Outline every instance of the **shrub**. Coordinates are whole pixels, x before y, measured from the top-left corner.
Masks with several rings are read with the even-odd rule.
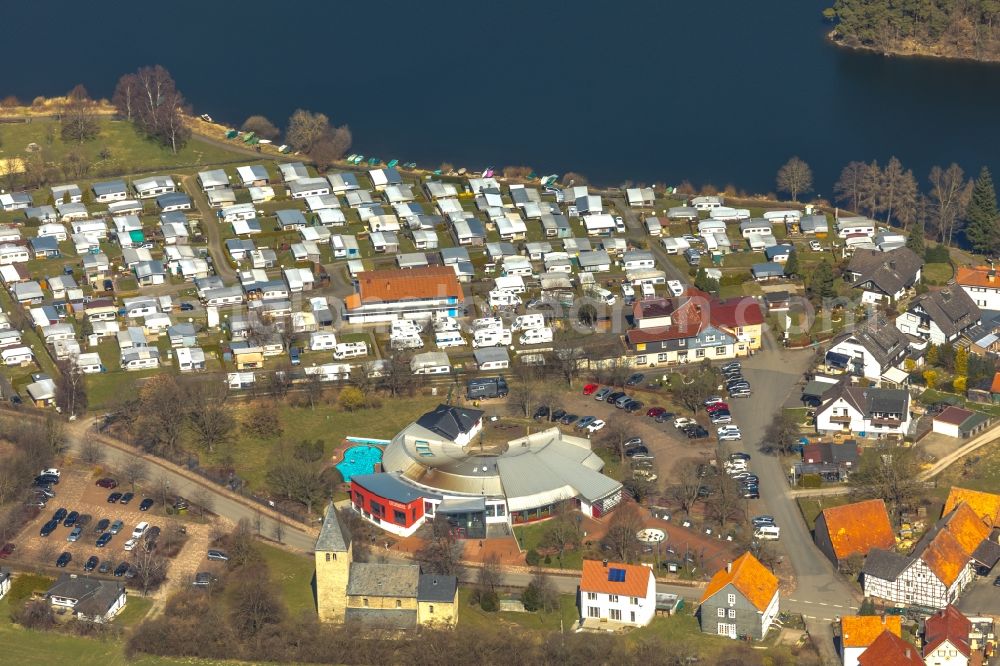
[[[533,612],[539,610],[542,606],[541,596],[535,585],[530,585],[522,592],[521,599],[526,611]]]
[[[366,399],[364,393],[356,387],[345,387],[340,393],[338,399],[339,406],[346,411],[355,411],[364,408],[366,404]]]
[[[529,566],[537,566],[541,560],[541,555],[534,549],[530,549],[526,554],[525,558],[526,562]]]
[[[491,590],[481,593],[479,603],[481,609],[486,612],[496,612],[499,608],[499,599],[497,594]]]

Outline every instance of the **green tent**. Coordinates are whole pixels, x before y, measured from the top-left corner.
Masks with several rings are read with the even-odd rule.
[[[144,234],[142,230],[134,230],[129,232],[129,237],[131,242],[140,244],[144,242]]]

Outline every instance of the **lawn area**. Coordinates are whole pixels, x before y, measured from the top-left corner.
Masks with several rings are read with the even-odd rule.
[[[120,369],[119,365],[117,347],[114,343],[107,343],[115,346],[114,359],[109,360],[107,354],[101,353],[102,361],[109,372],[85,375],[85,382],[88,399],[88,406],[90,410],[102,410],[111,407],[122,397],[123,391],[130,390],[136,380],[165,372],[170,372],[170,367],[135,371],[125,371]],[[168,363],[165,357],[161,357],[161,363]]]
[[[514,527],[514,533],[521,544],[522,550],[527,551],[533,549],[538,550],[548,527],[548,521],[538,523]],[[546,566],[557,568],[574,569],[578,570],[582,568],[583,552],[578,550],[568,550],[563,554],[561,566],[557,555],[551,556],[551,564]]]
[[[526,612],[504,612],[488,613],[473,605],[470,600],[472,593],[472,586],[462,586],[459,590],[459,625],[463,628],[486,630],[493,628],[499,623],[515,625],[522,628],[549,631],[569,631],[578,618],[575,595],[559,595],[560,607],[558,612],[545,613],[541,612],[530,613]]]
[[[921,403],[929,405],[939,402],[945,402],[952,405],[963,406],[971,410],[988,414],[994,417],[1000,416],[1000,405],[993,405],[970,401],[960,395],[942,391],[935,389],[927,389],[921,394],[919,399]]]
[[[705,656],[716,652],[720,652],[733,643],[730,639],[702,633],[697,620],[693,613],[693,608],[687,601],[684,607],[673,616],[656,616],[651,623],[645,627],[638,628],[627,635],[630,640],[639,640],[654,636],[666,642],[683,642],[691,644],[697,648],[699,655]]]
[[[226,162],[247,161],[245,156],[212,143],[208,143],[195,136],[175,155],[169,150],[139,135],[128,122],[103,117],[99,119],[100,133],[94,140],[80,144],[72,142],[64,143],[59,134],[59,124],[57,120],[37,118],[28,123],[7,123],[0,125],[0,158],[27,157],[26,145],[34,143],[41,147],[41,155],[46,161],[60,163],[69,152],[77,152],[92,166],[87,178],[96,178],[176,167],[187,167]],[[107,159],[100,158],[103,150],[110,154]]]
[[[816,519],[824,509],[840,506],[850,503],[850,498],[846,496],[828,496],[830,497],[806,498],[801,498],[797,499],[797,503],[810,531],[814,529]]]
[[[952,266],[947,263],[928,263],[923,267],[922,276],[928,284],[946,284],[953,276]]]
[[[416,396],[404,399],[384,399],[380,407],[350,412],[344,412],[333,406],[318,405],[315,410],[305,407],[294,407],[284,404],[279,407],[279,416],[283,431],[279,438],[264,439],[239,432],[231,452],[236,461],[238,472],[254,489],[263,486],[268,462],[278,441],[294,444],[305,439],[322,439],[325,443],[325,455],[330,456],[334,448],[347,436],[359,436],[383,439],[389,439],[406,425],[441,402],[441,396]],[[236,406],[236,419],[241,422],[254,410],[252,405],[243,403]],[[223,453],[216,453],[217,461],[206,455],[207,462],[219,462]]]
[[[126,605],[120,614],[115,618],[114,623],[121,626],[128,627],[136,625],[144,619],[153,605],[153,599],[134,595],[129,595]]]
[[[936,479],[938,488],[946,489],[955,485],[980,491],[995,492],[1000,488],[1000,441],[994,441],[977,450],[963,460],[969,461],[968,467],[963,461],[959,461],[945,469]]]
[[[310,557],[291,553],[281,548],[257,541],[257,547],[269,567],[272,580],[279,585],[282,596],[290,616],[295,617],[305,611],[315,613],[315,602],[312,584],[314,572],[314,560]]]

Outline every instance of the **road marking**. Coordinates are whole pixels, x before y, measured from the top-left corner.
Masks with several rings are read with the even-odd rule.
[[[839,608],[844,608],[844,606],[835,604],[831,604],[832,607]]]
[[[805,619],[818,619],[814,616],[804,615],[803,613],[802,617]]]
[[[830,605],[824,602],[815,602],[819,605],[826,606]]]
[[[791,598],[789,598],[789,601],[798,603],[799,601],[799,600]]]

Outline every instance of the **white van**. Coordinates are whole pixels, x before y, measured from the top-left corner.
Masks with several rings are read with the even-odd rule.
[[[515,318],[511,326],[511,331],[525,330],[537,328],[541,328],[545,326],[545,318],[543,314],[539,313],[531,314],[520,315]]]
[[[472,322],[472,328],[476,331],[482,330],[499,329],[503,329],[503,320],[499,317],[487,317],[477,319]]]
[[[623,282],[621,285],[621,289],[623,297],[628,304],[629,299],[634,299],[635,295],[634,288],[629,284]]]
[[[366,356],[368,352],[367,344],[362,341],[356,341],[337,344],[334,353],[334,358],[337,360]]]
[[[335,333],[327,333],[315,332],[310,335],[310,349],[313,351],[327,350],[336,348],[337,344]]]
[[[475,332],[473,340],[473,348],[503,346],[510,345],[512,341],[512,335],[510,330],[502,329],[482,329]]]
[[[519,339],[519,343],[523,345],[539,344],[544,343],[551,343],[553,340],[553,333],[552,329],[548,327],[531,329],[524,332]]]
[[[132,533],[132,538],[137,539],[143,536],[143,535],[149,527],[149,523],[144,521],[138,524],[134,529]]]
[[[510,306],[516,306],[521,304],[521,300],[520,297],[507,291],[502,291],[494,290],[489,293],[489,303],[490,307]]]
[[[458,347],[467,345],[466,341],[459,332],[443,332],[435,334],[435,343],[437,347],[442,349],[452,347]]]
[[[391,332],[394,334],[418,334],[422,331],[422,327],[417,322],[410,320],[393,320],[391,327]]]
[[[780,536],[780,527],[766,525],[757,528],[754,532],[754,538],[758,540],[779,540]]]
[[[611,292],[603,288],[594,286],[588,291],[589,295],[603,302],[607,305],[614,305],[616,301],[616,296]]]

